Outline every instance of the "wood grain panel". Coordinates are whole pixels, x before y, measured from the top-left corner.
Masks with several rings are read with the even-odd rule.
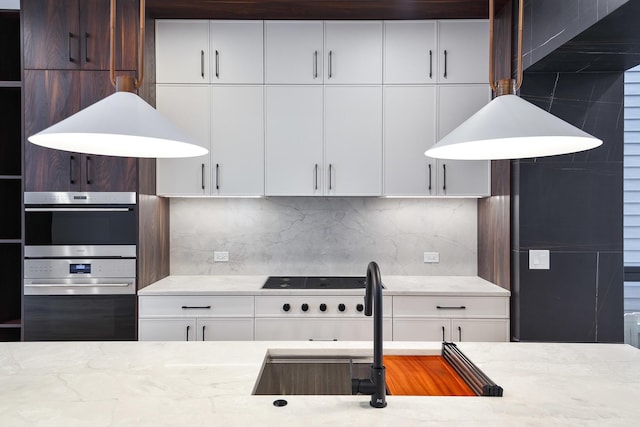
[[[142,289],[152,283],[169,275],[170,270],[169,247],[169,199],[150,195],[138,194],[138,253],[137,257],[138,261],[137,275],[138,289]]]
[[[430,396],[477,396],[447,362],[440,356],[384,356],[383,360],[386,370],[386,384],[391,395]]]
[[[216,0],[147,0],[147,13],[156,18],[240,19],[456,19],[488,18],[488,0],[409,0],[399,1],[377,0]],[[496,0],[496,6],[500,8],[509,0]]]
[[[478,200],[478,275],[483,278],[506,289],[511,289],[511,264],[510,260],[511,248],[511,160],[506,160],[492,161],[491,169],[492,197]],[[506,78],[512,75],[512,17],[513,9],[511,3],[507,3],[503,8],[497,9],[494,30],[494,45],[495,79]]]

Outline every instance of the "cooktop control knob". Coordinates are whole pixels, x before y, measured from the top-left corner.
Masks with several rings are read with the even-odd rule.
[[[325,312],[327,309],[327,305],[323,303],[321,305],[320,303],[319,309],[320,307],[320,311]]]
[[[362,312],[364,309],[364,308],[363,304],[357,304],[356,308],[358,312]]]
[[[308,304],[305,303],[301,305],[301,308],[303,312],[307,312],[309,308]]]
[[[338,310],[341,312],[343,312],[347,309],[346,308],[345,304],[341,303],[338,306]]]
[[[290,311],[290,307],[291,308],[289,303],[285,303],[282,308],[286,312]]]

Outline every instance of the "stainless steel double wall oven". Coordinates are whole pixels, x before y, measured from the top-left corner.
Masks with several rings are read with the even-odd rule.
[[[50,340],[136,340],[136,255],[137,223],[136,192],[90,193],[26,192],[25,196],[24,319],[24,339],[29,341]]]

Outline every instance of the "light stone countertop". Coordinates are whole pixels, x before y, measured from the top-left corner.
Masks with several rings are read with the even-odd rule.
[[[274,407],[271,402],[283,396],[251,396],[266,353],[293,354],[357,355],[371,354],[371,343],[361,342],[20,342],[0,344],[0,423],[3,427],[24,426],[119,426],[189,426],[394,426],[620,426],[636,425],[640,419],[640,350],[621,344],[469,343],[459,344],[459,348],[486,374],[504,389],[504,397],[413,397],[389,396],[387,409],[369,408],[367,396],[286,396],[287,407]],[[439,354],[440,343],[387,342],[385,354]]]
[[[303,293],[307,295],[319,294],[324,296],[328,292],[338,295],[361,295],[364,290],[281,290],[273,289],[265,290],[261,289],[268,276],[247,276],[171,275],[152,284],[138,291],[138,295],[237,295],[241,294],[252,295],[270,295]],[[468,296],[489,296],[506,297],[510,295],[509,291],[476,276],[383,276],[382,280],[386,288],[383,294],[388,295],[448,295],[452,293]]]

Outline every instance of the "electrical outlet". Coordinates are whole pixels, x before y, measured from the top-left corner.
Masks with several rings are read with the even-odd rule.
[[[424,263],[439,263],[439,252],[424,252]]]
[[[529,269],[537,269],[550,270],[550,250],[529,250]]]
[[[229,252],[227,251],[214,251],[214,262],[228,262],[229,260]]]

